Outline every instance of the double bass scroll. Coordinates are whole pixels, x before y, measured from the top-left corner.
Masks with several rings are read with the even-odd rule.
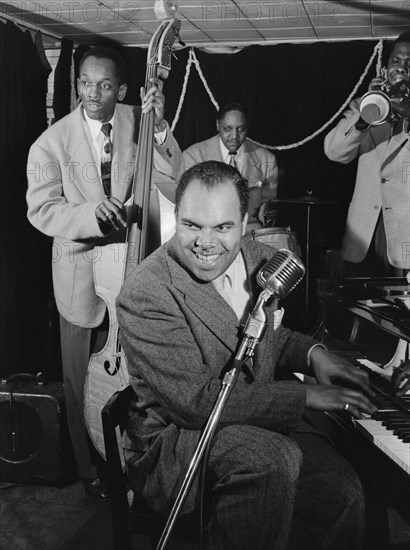
[[[106,302],[109,321],[107,340],[103,349],[99,352],[91,355],[84,390],[84,413],[87,427],[91,440],[101,456],[105,459],[105,450],[101,416],[101,412],[110,397],[118,390],[129,384],[129,377],[125,357],[120,345],[118,326],[115,309],[115,300],[128,273],[146,257],[148,244],[148,226],[154,145],[154,132],[155,114],[153,110],[141,114],[136,159],[133,176],[132,203],[129,207],[128,222],[125,242],[113,243],[95,248],[95,256],[99,260],[93,262],[95,288],[98,296]],[[155,14],[164,19],[153,36],[148,50],[145,89],[146,93],[153,85],[151,78],[165,80],[170,69],[173,43],[179,38],[180,21],[173,17],[176,11],[171,2],[165,0],[155,1]]]

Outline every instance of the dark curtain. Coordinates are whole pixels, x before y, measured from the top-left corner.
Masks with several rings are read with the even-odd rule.
[[[353,89],[367,64],[377,41],[353,41],[349,42],[301,44],[284,44],[269,46],[250,46],[235,54],[216,54],[194,49],[207,82],[219,105],[232,101],[240,101],[248,107],[250,115],[249,136],[266,145],[286,145],[300,141],[317,130],[335,114]],[[357,166],[355,162],[345,165],[328,161],[323,152],[323,139],[333,125],[309,142],[294,149],[273,151],[279,162],[281,174],[278,198],[298,198],[310,192],[320,199],[336,201],[336,205],[315,206],[311,220],[313,235],[333,246],[340,246],[348,206],[353,190]],[[216,133],[215,120],[216,112],[194,66],[192,66],[184,104],[174,134],[182,150],[194,143],[208,138]],[[181,93],[189,49],[177,51],[164,87],[166,98],[166,119],[171,123],[175,115]],[[139,103],[139,87],[145,83],[146,51],[138,48],[118,48],[129,66],[128,92],[124,102],[132,104]],[[299,208],[282,205],[279,220],[284,225],[291,225],[304,240],[305,212]],[[375,62],[358,92],[358,96],[366,91],[370,80],[375,74]]]
[[[284,145],[297,142],[312,134],[334,115],[353,89],[367,64],[377,41],[355,41],[339,43],[319,43],[304,45],[283,44],[272,46],[251,46],[235,54],[213,54],[195,49],[196,54],[209,87],[220,105],[232,101],[240,101],[248,107],[250,115],[249,136],[262,143],[269,145]],[[323,141],[326,134],[335,123],[331,127],[304,145],[286,151],[273,151],[278,160],[282,175],[279,188],[279,198],[298,198],[310,191],[319,198],[337,201],[336,207],[317,206],[312,219],[313,228],[328,235],[333,244],[340,244],[348,205],[353,191],[356,169],[356,162],[346,166],[328,161],[323,152]],[[210,137],[216,133],[215,122],[216,111],[208,96],[194,66],[192,66],[184,105],[174,133],[182,149],[196,142]],[[166,102],[166,118],[171,122],[175,114],[185,73],[188,50],[177,53],[178,60],[174,60],[171,72],[165,84]],[[303,235],[304,213],[296,209],[283,206],[284,223],[290,222]],[[364,94],[371,78],[375,76],[375,63],[358,92]]]
[[[1,361],[0,372],[3,379],[13,373],[26,372],[33,373],[47,370],[50,364],[52,340],[49,330],[48,305],[51,292],[50,258],[51,254],[50,241],[33,228],[27,220],[25,195],[27,187],[26,172],[27,155],[30,145],[47,126],[46,105],[47,79],[50,69],[45,66],[29,32],[24,32],[12,23],[0,23],[0,95],[1,142],[0,153],[1,210],[0,223],[0,249],[1,253],[0,272],[0,302],[1,306],[0,325],[0,353]]]
[[[55,121],[58,121],[70,112],[71,100],[71,65],[73,49],[73,41],[63,38],[61,42],[61,46],[59,58],[55,68],[54,77],[53,109]]]

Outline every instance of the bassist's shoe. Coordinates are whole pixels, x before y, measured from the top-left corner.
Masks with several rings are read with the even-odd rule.
[[[88,496],[105,500],[108,498],[107,490],[104,484],[101,479],[97,478],[93,479],[87,479],[82,481],[84,486],[85,492]]]

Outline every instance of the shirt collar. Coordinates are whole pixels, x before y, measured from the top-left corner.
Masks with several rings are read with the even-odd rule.
[[[236,289],[239,285],[243,285],[244,281],[246,280],[247,276],[244,260],[242,252],[239,252],[235,259],[226,271],[225,274],[228,278],[229,283],[230,282],[232,289]]]
[[[92,140],[96,140],[101,129],[102,124],[100,121],[91,119],[87,114],[85,110],[86,109],[83,109],[83,113],[84,117],[89,129],[92,139]],[[107,122],[111,123],[112,127],[112,129],[114,128],[115,112],[114,110],[114,114],[112,118],[108,121]]]
[[[247,277],[246,269],[243,257],[241,250],[235,258],[235,259],[224,273],[216,279],[223,282],[226,277],[232,289],[236,289],[238,285],[243,284]]]
[[[220,137],[219,138],[220,148],[221,154],[223,161],[229,164],[229,157],[231,156],[228,149],[226,147],[222,141]],[[237,161],[242,159],[245,141],[239,148],[236,153],[236,157],[235,157]]]

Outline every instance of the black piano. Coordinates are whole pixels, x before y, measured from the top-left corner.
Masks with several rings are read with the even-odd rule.
[[[372,490],[389,506],[393,506],[410,525],[410,394],[398,398],[393,396],[390,382],[391,372],[401,361],[409,359],[410,347],[410,286],[405,278],[354,278],[350,279],[319,279],[317,290],[320,303],[320,313],[317,326],[313,331],[313,335],[335,353],[341,355],[360,368],[368,371],[371,385],[376,394],[375,403],[379,411],[374,417],[357,421],[347,414],[328,413],[337,428],[335,432],[344,451],[352,460],[366,482],[372,485]]]

